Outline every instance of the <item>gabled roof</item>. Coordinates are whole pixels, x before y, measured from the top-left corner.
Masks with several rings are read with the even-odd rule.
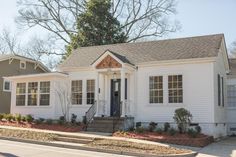
[[[86,47],[82,47],[75,50],[68,59],[63,62],[58,68],[82,67],[88,67],[107,50],[111,51],[112,53],[125,62],[135,65],[142,63],[157,61],[177,60],[184,59],[205,58],[210,57],[214,57],[218,56],[219,49],[221,45],[222,39],[224,39],[224,34],[217,34],[215,35],[210,35],[194,37],[183,38],[164,40],[143,42],[131,43],[127,43],[107,45]]]
[[[39,67],[46,72],[50,72],[50,70],[42,63],[41,62],[27,57],[14,54],[3,54],[1,55],[0,56],[0,62],[3,61],[10,59],[17,59],[22,60],[33,63],[38,64]]]

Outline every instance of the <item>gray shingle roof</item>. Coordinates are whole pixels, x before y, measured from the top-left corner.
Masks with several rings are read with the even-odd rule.
[[[225,36],[222,34],[215,34],[217,35],[212,35],[193,37],[174,39],[144,42],[130,43],[117,44],[97,46],[86,47],[82,47],[75,50],[68,59],[63,62],[59,67],[87,67],[91,65],[94,61],[106,51],[108,50],[112,52],[120,59],[125,62],[136,65],[137,64],[146,62],[157,61],[171,60],[186,59],[199,58],[214,57],[218,55],[219,50],[222,40]]]

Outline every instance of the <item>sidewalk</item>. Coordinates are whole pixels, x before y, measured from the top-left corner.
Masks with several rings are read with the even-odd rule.
[[[141,143],[145,144],[149,144],[161,146],[170,147],[170,145],[166,144],[164,144],[156,142],[149,141],[136,139],[132,139],[123,137],[113,137],[112,138],[111,133],[89,132],[83,132],[73,133],[57,131],[46,130],[40,129],[28,128],[24,128],[8,126],[0,126],[0,130],[1,128],[4,129],[21,130],[33,131],[38,132],[49,133],[68,136],[82,137],[86,137],[96,139],[106,139],[117,140],[121,140],[131,142]]]

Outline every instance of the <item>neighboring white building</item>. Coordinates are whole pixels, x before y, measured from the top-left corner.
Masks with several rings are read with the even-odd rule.
[[[162,124],[166,122],[174,123],[173,119],[174,111],[178,108],[186,108],[193,114],[193,123],[199,124],[202,128],[203,133],[217,137],[227,135],[227,129],[228,123],[235,119],[236,110],[232,111],[233,113],[226,114],[227,90],[227,75],[230,71],[229,63],[223,34],[213,35],[157,41],[96,46],[86,47],[80,48],[74,51],[71,56],[58,67],[59,72],[44,74],[39,74],[7,77],[12,81],[12,90],[11,113],[31,114],[36,117],[40,117],[58,119],[68,109],[69,115],[76,114],[81,121],[89,109],[88,118],[99,117],[112,117],[116,116],[127,117],[133,117],[135,122],[139,122],[148,123],[152,121]],[[229,80],[236,85],[236,79]]]

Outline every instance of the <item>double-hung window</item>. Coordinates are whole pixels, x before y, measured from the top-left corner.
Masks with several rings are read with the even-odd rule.
[[[38,98],[37,100],[38,96],[38,82],[29,82],[28,85],[28,106],[37,106],[37,102]]]
[[[149,102],[152,103],[163,103],[163,77],[161,76],[152,76],[150,77],[149,78]]]
[[[16,106],[25,106],[26,94],[26,83],[17,83],[16,90]]]
[[[87,80],[87,104],[94,104],[95,94],[95,80]]]
[[[81,105],[82,103],[82,80],[75,80],[71,82],[71,87],[72,99],[71,97],[72,101],[72,104],[75,105]]]
[[[168,78],[168,87],[169,99],[169,103],[183,103],[183,80],[182,75],[169,75]]]
[[[50,81],[46,81],[44,82],[40,82],[40,96],[39,105],[42,106],[49,106],[50,102]]]

